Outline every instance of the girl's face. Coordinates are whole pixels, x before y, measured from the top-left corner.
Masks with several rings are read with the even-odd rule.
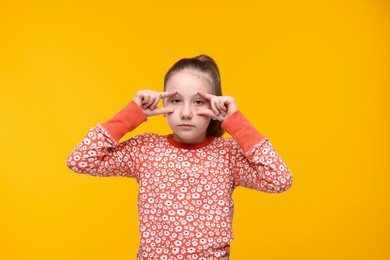
[[[176,95],[173,96],[164,100],[164,106],[173,108],[174,112],[166,115],[168,123],[173,133],[173,138],[177,141],[182,143],[191,144],[202,142],[206,139],[206,131],[211,119],[210,117],[202,115],[197,115],[197,110],[201,108],[210,108],[209,102],[199,95],[198,92],[204,92],[212,94],[212,88],[209,82],[209,78],[207,74],[194,70],[186,69],[178,72],[175,72],[167,82],[165,87],[165,91],[176,91]]]

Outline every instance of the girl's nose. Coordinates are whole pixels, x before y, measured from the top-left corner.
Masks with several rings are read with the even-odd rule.
[[[189,107],[191,106],[185,105],[182,108],[181,113],[180,115],[182,119],[191,119],[193,115],[192,109]]]

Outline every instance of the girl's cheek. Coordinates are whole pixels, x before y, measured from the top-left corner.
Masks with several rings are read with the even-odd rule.
[[[168,102],[169,103],[164,103],[164,107],[173,108],[174,108],[173,104]]]
[[[176,115],[178,110],[177,109],[173,109],[173,112],[166,114],[166,117],[171,117],[175,115]],[[173,106],[170,107],[175,108]]]

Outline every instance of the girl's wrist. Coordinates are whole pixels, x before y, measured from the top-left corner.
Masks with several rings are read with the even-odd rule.
[[[132,101],[113,117],[109,120],[103,123],[102,122],[102,126],[113,136],[115,140],[119,141],[121,137],[123,137],[126,133],[131,131],[135,129],[139,125],[147,120],[146,116],[140,107],[133,101]]]

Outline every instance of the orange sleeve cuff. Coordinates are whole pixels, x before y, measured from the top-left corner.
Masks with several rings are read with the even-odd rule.
[[[132,100],[128,105],[119,112],[112,118],[105,122],[101,124],[117,142],[128,132],[132,131],[139,125],[147,120],[146,116],[140,107]]]
[[[256,145],[267,138],[260,134],[253,126],[243,114],[239,110],[235,112],[222,123],[222,128],[228,132],[238,143],[243,150],[245,154],[251,151],[254,147]]]

